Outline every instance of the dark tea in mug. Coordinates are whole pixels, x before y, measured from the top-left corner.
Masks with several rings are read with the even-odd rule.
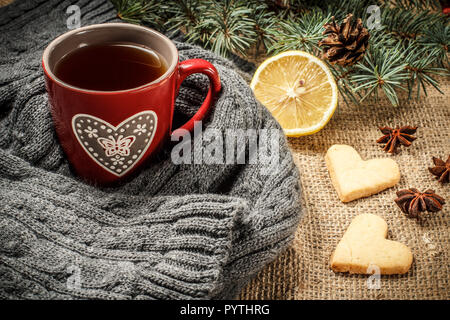
[[[78,48],[64,56],[58,61],[55,67],[55,74],[57,78],[70,85],[83,89],[101,91],[115,91],[131,89],[147,84],[159,78],[167,71],[168,67],[167,63],[163,57],[155,51],[147,47],[129,43],[101,43],[103,44],[88,45]]]

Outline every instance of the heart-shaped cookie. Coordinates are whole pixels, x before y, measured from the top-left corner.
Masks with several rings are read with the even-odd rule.
[[[334,187],[337,192],[339,197],[342,202],[348,202],[359,198],[366,197],[393,186],[399,182],[400,178],[400,173],[398,165],[394,160],[388,158],[374,159],[364,161],[353,147],[346,145],[333,145],[328,150],[325,158],[327,167]]]
[[[331,267],[334,272],[346,272],[362,274],[373,274],[373,266],[378,267],[381,274],[401,274],[405,273],[409,270],[413,260],[412,254],[409,248],[402,243],[386,239],[388,229],[387,224],[381,217],[371,214],[363,214],[355,217],[337,246],[331,258]]]
[[[150,146],[156,131],[157,125],[157,116],[155,112],[151,111],[143,111],[132,116],[126,119],[116,126],[94,116],[86,114],[77,114],[72,119],[72,125],[73,131],[79,142],[88,155],[101,167],[111,173],[119,177],[131,170],[142,157]]]

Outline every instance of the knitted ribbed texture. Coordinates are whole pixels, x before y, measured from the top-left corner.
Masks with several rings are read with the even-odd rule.
[[[47,101],[41,64],[42,51],[54,37],[66,31],[67,7],[75,4],[81,8],[82,25],[114,21],[115,13],[109,1],[63,1],[53,0],[27,1],[23,0],[0,9],[0,175],[0,298],[62,299],[93,298],[107,299],[122,298],[191,299],[234,298],[245,283],[292,241],[300,215],[298,173],[281,133],[280,163],[270,175],[262,175],[261,165],[174,165],[170,158],[170,148],[166,147],[136,178],[121,187],[101,189],[83,183],[73,174],[56,138]],[[236,71],[232,63],[197,47],[177,42],[181,60],[201,57],[213,63],[220,73],[223,89],[214,110],[202,128],[240,128],[245,129],[280,128],[268,112],[256,102],[250,89]],[[192,115],[206,93],[207,83],[203,77],[196,75],[184,81],[176,106],[176,126]]]

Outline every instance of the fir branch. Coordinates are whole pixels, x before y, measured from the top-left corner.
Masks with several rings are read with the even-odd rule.
[[[249,3],[252,10],[251,18],[255,21],[255,30],[257,34],[257,42],[256,47],[259,48],[262,44],[266,50],[267,50],[275,40],[273,38],[270,31],[274,29],[277,22],[278,21],[274,12],[270,11],[268,5],[258,0],[253,0]]]
[[[429,27],[441,20],[442,16],[439,14],[426,10],[420,11],[418,12],[401,8],[383,6],[382,10],[381,19],[386,31],[389,31],[403,41],[414,40]]]
[[[344,19],[348,13],[352,13],[356,17],[360,18],[365,22],[368,14],[367,10],[369,6],[373,5],[377,5],[381,7],[382,4],[381,1],[375,0],[343,0],[339,1],[339,6],[336,5],[336,1],[330,0],[321,2],[321,6],[323,7],[323,10],[332,16],[338,21]]]
[[[226,57],[233,53],[239,53],[244,54],[249,47],[256,42],[255,22],[250,16],[252,11],[246,4],[246,0],[225,0],[221,1],[213,1],[207,9],[203,20],[199,25],[200,28],[204,28],[210,30],[210,34],[205,45],[214,52]]]
[[[278,28],[271,30],[270,32],[272,36],[276,40],[269,48],[268,52],[275,54],[289,50],[303,50],[313,54],[318,55],[319,51],[318,42],[324,38],[323,31],[323,25],[331,20],[331,15],[326,16],[325,17],[321,11],[317,11],[317,12],[306,14],[297,19],[291,18],[287,20],[280,20],[278,23]]]
[[[420,98],[421,89],[427,96],[426,86],[430,85],[442,94],[444,93],[440,90],[438,81],[432,76],[449,76],[448,70],[440,67],[436,67],[436,60],[438,59],[439,55],[435,53],[436,49],[430,51],[428,47],[419,47],[412,43],[404,49],[407,53],[404,60],[407,65],[406,68],[410,74],[410,77],[407,82],[410,100],[415,86],[416,88],[416,99]]]
[[[154,0],[139,0],[135,1],[123,0],[111,0],[117,12],[117,17],[125,21],[130,23],[139,24],[145,21],[147,22],[151,22],[152,26],[156,27],[160,27],[162,25],[161,18],[161,13],[165,11],[160,1]]]
[[[380,89],[395,107],[400,103],[397,94],[398,89],[405,90],[402,84],[411,77],[406,70],[407,64],[403,62],[404,58],[403,52],[400,43],[396,46],[386,50],[380,47],[373,48],[366,53],[362,62],[357,63],[355,67],[356,72],[350,76],[350,80],[354,86],[354,92],[364,91],[364,94],[360,101],[364,101],[368,97],[373,97],[377,102],[379,98]]]
[[[200,25],[202,20],[206,12],[206,6],[200,0],[179,0],[177,1],[171,1],[169,4],[171,14],[171,18],[167,22],[168,29],[174,32],[181,30],[185,32],[186,38],[187,41],[193,43],[199,43],[206,46],[210,32],[207,28]]]
[[[371,48],[375,48],[379,47],[387,49],[392,48],[396,45],[397,45],[398,41],[393,34],[387,31],[385,26],[381,26],[379,30],[374,29],[370,31],[369,46]]]
[[[450,48],[450,24],[448,20],[445,23],[442,18],[441,20],[430,26],[426,28],[418,39],[417,43],[425,47],[429,48],[429,50],[434,49],[435,54],[438,56],[437,62],[440,66],[449,68],[449,64],[448,55]]]

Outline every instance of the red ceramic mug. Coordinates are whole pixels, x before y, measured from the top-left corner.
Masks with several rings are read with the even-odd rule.
[[[89,182],[97,184],[109,184],[127,177],[139,168],[172,134],[172,123],[175,99],[182,81],[188,76],[194,73],[203,73],[210,79],[210,88],[205,100],[197,112],[181,129],[192,130],[194,122],[203,119],[221,88],[219,76],[214,66],[205,60],[195,59],[179,62],[178,52],[173,42],[163,35],[149,28],[125,23],[107,23],[79,28],[66,33],[53,40],[44,51],[42,61],[51,111],[57,135],[65,153],[77,174]],[[54,69],[57,62],[68,53],[82,46],[105,42],[127,42],[148,47],[162,55],[167,62],[168,69],[162,76],[154,81],[139,87],[120,91],[94,91],[72,86],[55,77]]]

